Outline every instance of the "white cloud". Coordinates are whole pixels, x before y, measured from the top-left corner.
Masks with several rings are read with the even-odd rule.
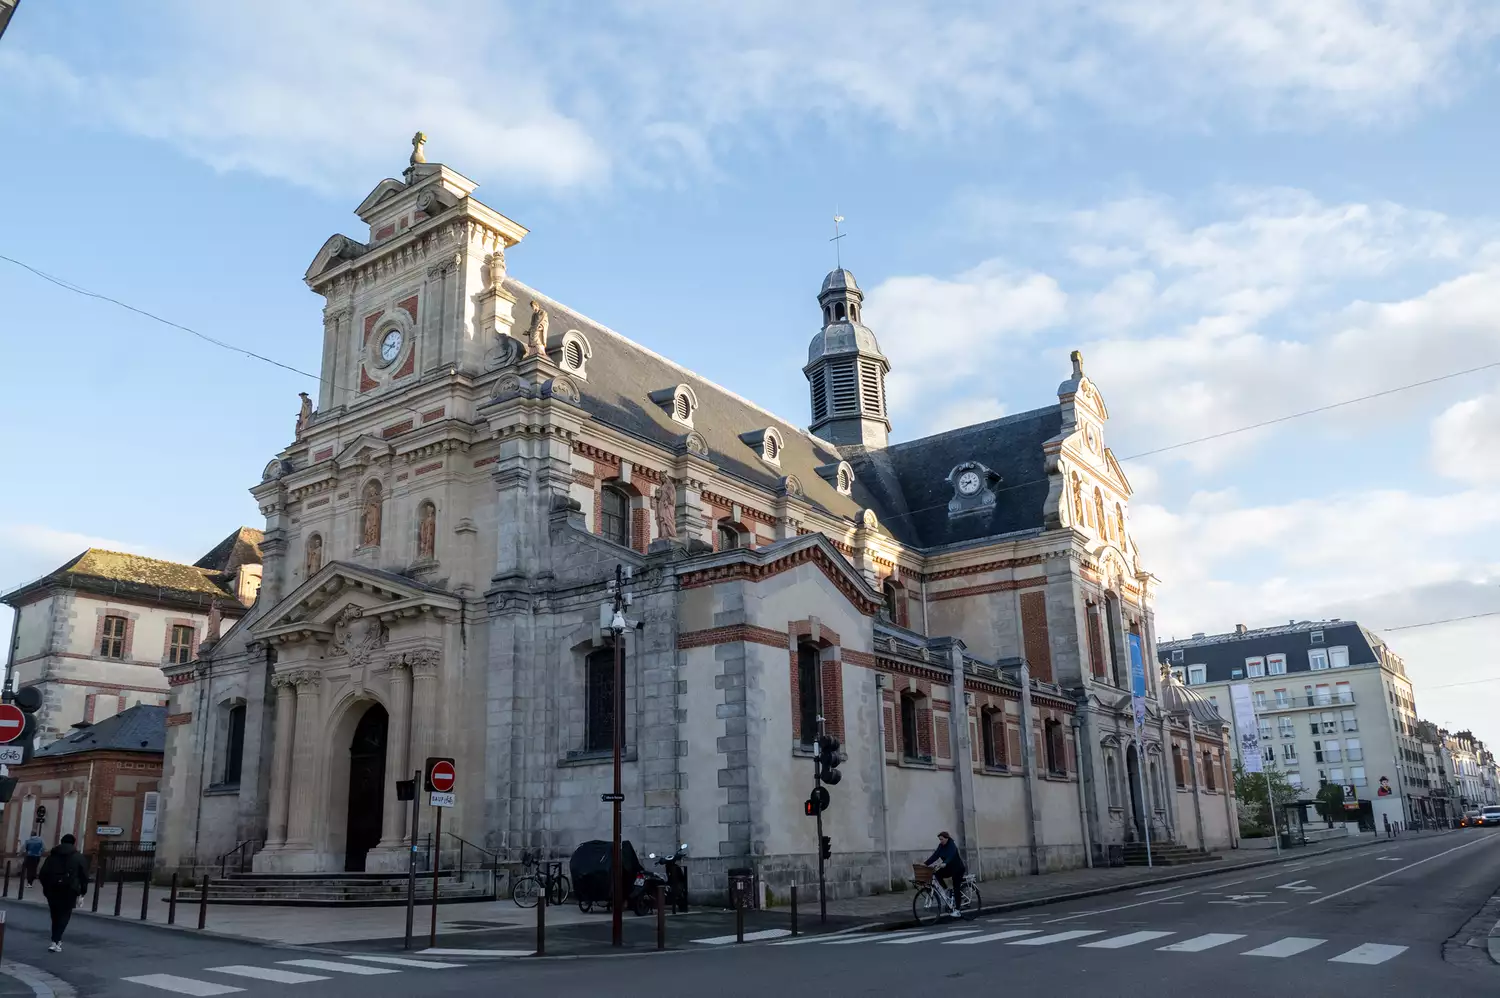
[[[999,5],[923,0],[809,3],[784,0],[739,4],[678,0],[532,5],[464,0],[329,0],[315,4],[276,0],[241,6],[162,0],[120,7],[110,16],[50,24],[59,40],[52,51],[25,48],[33,35],[0,53],[2,85],[132,133],[162,139],[222,169],[246,169],[328,190],[356,191],[401,165],[405,140],[419,127],[433,134],[433,152],[480,179],[562,189],[599,183],[614,175],[654,184],[709,170],[732,149],[791,135],[810,121],[892,128],[928,137],[971,136],[1002,120],[1056,128],[1063,107],[1079,101],[1162,129],[1203,128],[1233,115],[1265,128],[1382,120],[1446,98],[1465,84],[1466,57],[1494,38],[1498,19],[1481,0],[1338,0],[1310,5],[1287,0],[1203,4],[1182,0],[1093,1],[1065,6],[1034,0]]]
[[[1434,419],[1431,429],[1433,466],[1439,473],[1451,478],[1476,484],[1500,482],[1500,391],[1494,391],[1454,404]]]

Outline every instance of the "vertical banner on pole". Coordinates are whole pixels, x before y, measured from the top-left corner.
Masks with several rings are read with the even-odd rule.
[[[1276,825],[1274,796],[1269,774],[1264,765],[1259,739],[1258,720],[1249,683],[1231,684],[1230,693],[1235,726],[1238,734],[1238,746],[1243,769],[1248,773],[1264,773],[1268,798],[1268,809],[1276,851],[1280,854],[1280,843]]]
[[[1131,692],[1135,737],[1137,748],[1136,757],[1137,781],[1141,788],[1145,811],[1144,820],[1148,868],[1154,865],[1151,846],[1151,826],[1153,814],[1152,788],[1147,776],[1149,770],[1146,764],[1144,737],[1146,713],[1146,678],[1144,657],[1140,634],[1133,631],[1128,634],[1130,658]]]

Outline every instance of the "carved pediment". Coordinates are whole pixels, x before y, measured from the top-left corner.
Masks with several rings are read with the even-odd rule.
[[[355,210],[355,214],[367,222],[371,220],[365,216],[382,203],[396,196],[407,189],[407,184],[392,178],[386,178],[379,183]]]
[[[305,273],[305,280],[311,281],[326,271],[345,261],[355,259],[367,251],[368,246],[342,234],[336,234],[328,239],[315,257]]]
[[[375,640],[374,632],[398,619],[432,613],[443,615],[459,612],[461,600],[453,594],[401,576],[336,560],[321,568],[257,621],[254,629],[257,639],[282,640],[312,638],[331,642],[333,655],[346,654]]]
[[[393,448],[390,443],[376,436],[365,434],[357,438],[342,449],[334,458],[335,465],[340,471],[357,469],[369,466],[383,458],[390,457],[393,453]]]

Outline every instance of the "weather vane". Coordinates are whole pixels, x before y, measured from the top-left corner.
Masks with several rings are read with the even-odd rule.
[[[841,240],[847,235],[840,232],[839,225],[845,220],[843,215],[835,214],[833,218],[835,235],[829,240],[835,243],[836,253],[836,262],[839,269],[842,269],[841,258]]]

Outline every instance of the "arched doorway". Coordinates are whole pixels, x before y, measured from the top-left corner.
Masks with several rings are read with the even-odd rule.
[[[359,720],[350,745],[345,871],[364,872],[368,853],[381,839],[388,713],[383,706],[373,703]]]
[[[1145,841],[1145,828],[1144,821],[1146,810],[1140,773],[1140,759],[1136,747],[1133,743],[1127,748],[1126,765],[1130,794],[1131,820],[1135,841]]]

